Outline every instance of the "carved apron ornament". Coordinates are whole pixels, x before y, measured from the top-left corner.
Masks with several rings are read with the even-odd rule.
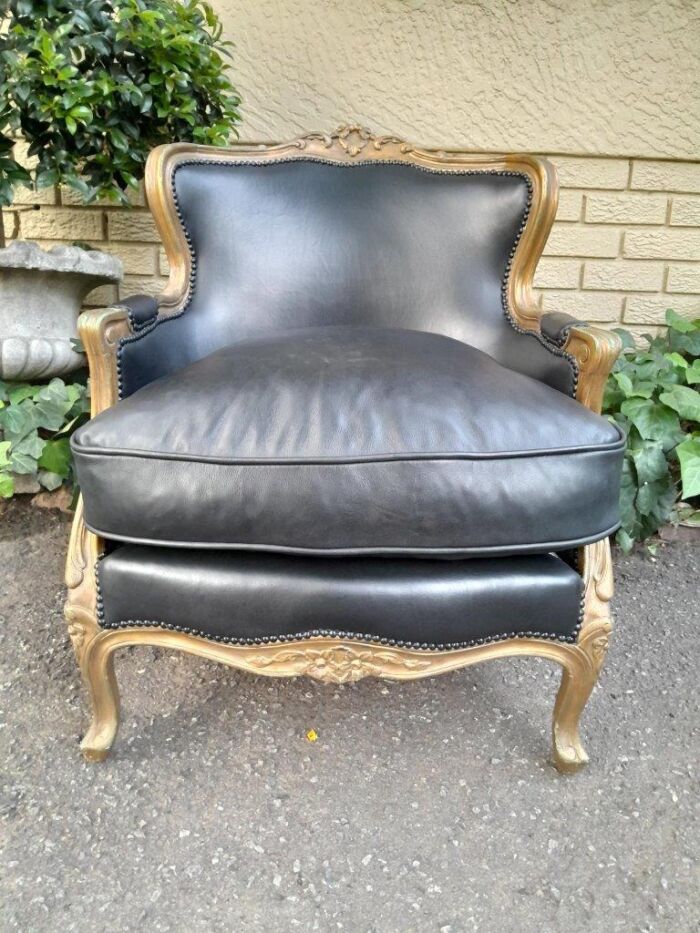
[[[357,649],[343,644],[324,649],[301,648],[297,649],[277,650],[274,654],[257,656],[251,659],[251,666],[255,668],[268,668],[272,665],[279,667],[291,674],[308,676],[326,683],[344,683],[355,682],[368,676],[380,676],[388,673],[392,666],[405,670],[421,670],[429,667],[430,661],[409,657],[402,657],[391,652],[366,649]]]

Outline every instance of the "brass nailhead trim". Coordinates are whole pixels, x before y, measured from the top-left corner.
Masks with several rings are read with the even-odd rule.
[[[95,571],[98,621],[101,628],[108,630],[131,628],[156,628],[162,630],[179,632],[222,643],[243,646],[297,642],[319,637],[330,637],[358,641],[363,641],[384,646],[399,647],[417,650],[434,651],[456,650],[518,638],[536,638],[572,644],[576,642],[582,625],[584,613],[584,593],[582,588],[577,624],[571,636],[557,633],[526,631],[516,631],[458,642],[444,643],[415,642],[360,633],[326,629],[320,629],[292,634],[241,638],[207,633],[194,627],[178,626],[158,621],[148,620],[121,620],[117,622],[106,622],[104,615],[104,606],[99,577],[100,563],[104,554],[96,560]]]
[[[166,318],[156,317],[154,321],[145,323],[133,335],[121,338],[117,351],[117,382],[119,399],[123,398],[123,384],[122,351],[125,345],[136,341],[151,332],[165,320],[173,320],[185,313],[193,300],[196,285],[197,263],[191,236],[185,223],[175,184],[176,172],[184,166],[201,164],[234,167],[238,165],[269,165],[290,163],[302,161],[326,164],[342,168],[361,168],[367,165],[385,164],[406,165],[413,169],[431,174],[447,174],[446,170],[436,169],[397,160],[378,160],[359,163],[341,163],[316,157],[296,158],[285,157],[261,163],[250,159],[239,159],[234,163],[223,160],[205,160],[191,159],[180,162],[175,168],[171,177],[171,188],[175,210],[181,225],[190,255],[190,272],[186,298],[180,311]],[[524,329],[514,319],[508,300],[508,288],[513,258],[526,226],[532,203],[532,181],[526,173],[503,170],[482,170],[467,169],[448,171],[453,175],[488,175],[523,178],[529,191],[526,206],[505,266],[501,289],[502,308],[509,323],[516,332],[535,339],[552,354],[568,361],[572,371],[572,386],[571,395],[574,399],[577,393],[579,370],[575,358],[560,347],[557,343],[546,338],[542,333]]]

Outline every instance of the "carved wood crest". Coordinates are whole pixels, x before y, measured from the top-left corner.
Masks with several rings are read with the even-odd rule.
[[[353,158],[361,154],[368,146],[378,152],[388,145],[396,146],[401,154],[408,154],[414,149],[409,143],[393,135],[376,136],[368,129],[358,124],[340,126],[330,133],[309,133],[295,141],[298,148],[303,149],[312,141],[320,141],[324,147],[329,150],[337,148],[347,155]]]

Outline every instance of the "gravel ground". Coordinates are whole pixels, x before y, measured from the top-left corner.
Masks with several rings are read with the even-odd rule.
[[[697,592],[700,550],[693,542],[667,544],[653,561],[645,553],[617,559],[616,635],[605,672],[583,722],[592,764],[578,776],[561,777],[547,763],[551,709],[558,680],[557,668],[538,660],[498,661],[427,681],[399,685],[367,680],[345,687],[251,677],[195,658],[144,649],[127,649],[116,663],[123,699],[123,725],[112,756],[102,765],[83,764],[76,745],[87,722],[87,707],[62,620],[62,564],[68,529],[65,517],[12,503],[0,517],[0,565],[2,577],[0,675],[4,720],[0,736],[0,758],[5,765],[0,803],[2,927],[5,931],[302,931],[546,933],[550,931],[697,931],[700,927],[698,761],[698,683]],[[311,727],[319,734],[314,744],[304,736]]]

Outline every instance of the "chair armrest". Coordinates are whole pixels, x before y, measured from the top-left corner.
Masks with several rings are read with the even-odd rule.
[[[541,333],[544,337],[560,346],[564,344],[567,338],[569,329],[574,326],[586,326],[586,322],[572,317],[564,312],[548,312],[543,314],[540,320]]]
[[[83,312],[78,319],[79,334],[88,359],[90,378],[91,418],[113,405],[119,400],[118,351],[120,341],[134,333],[128,307],[125,305],[91,309]]]
[[[123,300],[115,307],[123,307],[127,312],[132,331],[138,332],[151,323],[158,317],[159,304],[156,298],[146,295],[134,295]]]
[[[93,309],[83,312],[78,319],[78,329],[88,360],[91,384],[91,417],[115,404],[119,398],[118,348],[122,339],[140,333],[158,318],[159,304],[158,299],[144,295],[136,295],[127,298],[115,306]]]
[[[544,314],[541,319],[541,332],[546,339],[557,344],[566,353],[574,359],[578,371],[575,396],[580,403],[597,413],[601,412],[604,389],[609,374],[622,348],[622,344],[618,335],[611,331],[596,327],[559,312]]]

